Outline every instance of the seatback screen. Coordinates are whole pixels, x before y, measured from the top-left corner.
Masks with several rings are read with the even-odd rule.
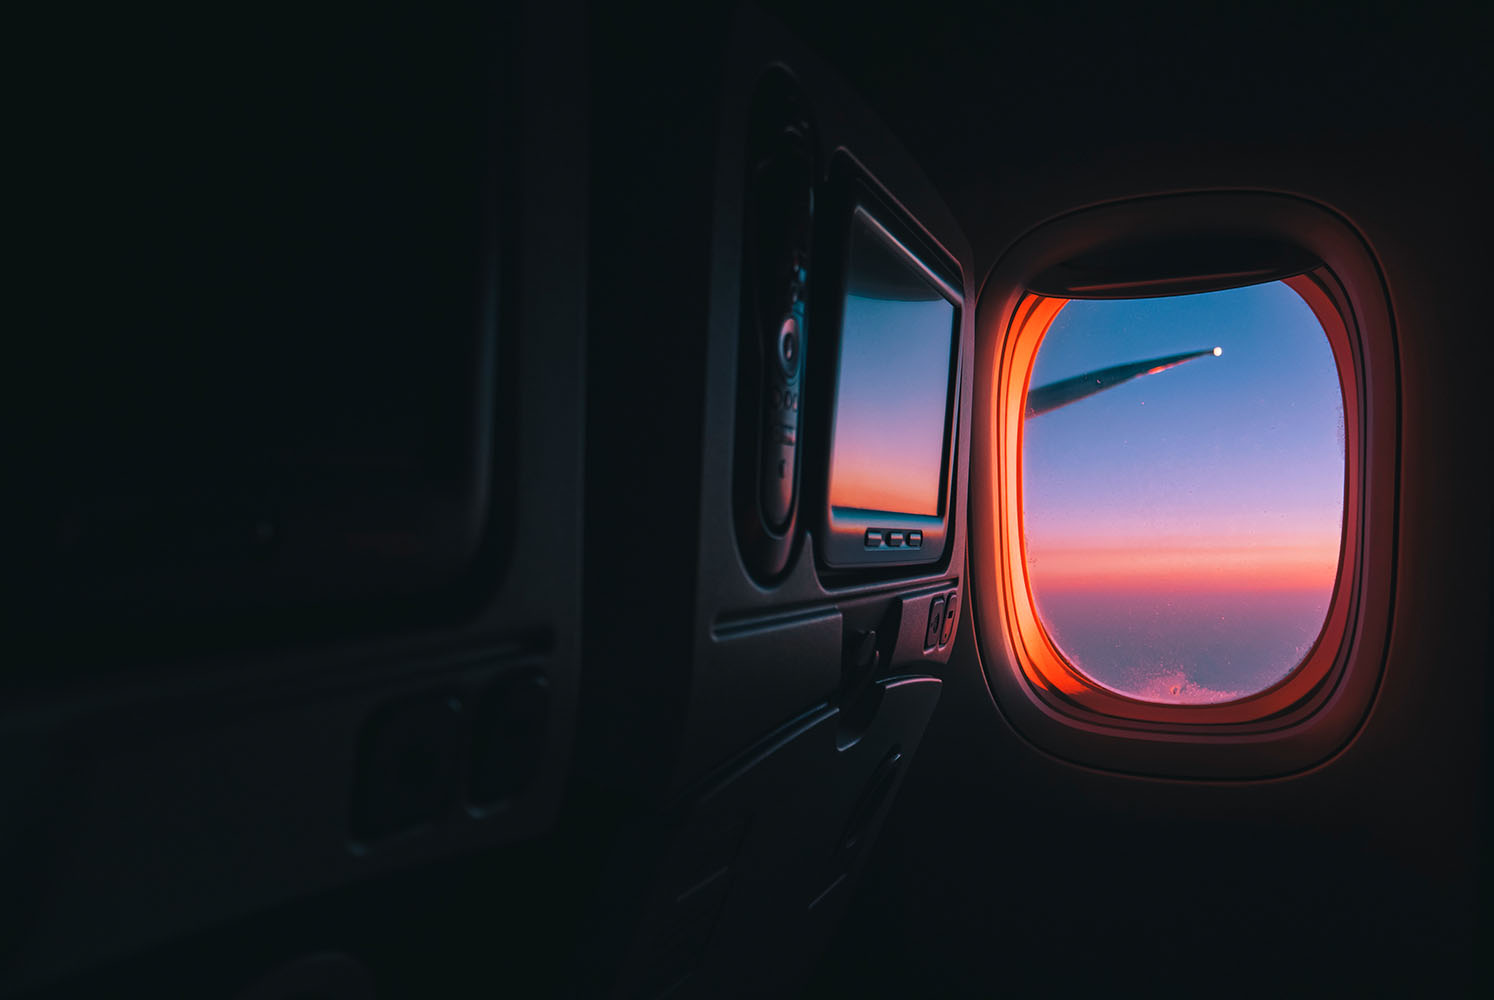
[[[829,481],[829,506],[917,515],[940,516],[952,346],[957,311],[937,277],[862,207],[853,213],[849,242],[847,280],[843,305]]]

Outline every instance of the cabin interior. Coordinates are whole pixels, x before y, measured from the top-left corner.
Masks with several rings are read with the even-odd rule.
[[[752,3],[681,5],[521,0],[455,9],[56,11],[27,22],[22,161],[19,348],[17,505],[0,726],[0,995],[278,998],[1479,994],[1490,983],[1489,772],[1492,537],[1489,483],[1490,8],[1469,6]],[[1064,651],[1034,591],[1036,424],[1033,355],[1065,306],[1227,293],[1281,281],[1321,323],[1341,392],[1330,560],[1313,639],[1260,690],[1194,702],[1107,687]],[[1130,385],[1228,377],[1229,346]],[[912,317],[875,334],[856,317],[867,302]],[[1285,464],[1262,469],[1272,496],[1297,490]],[[1310,419],[1294,402],[1278,406],[1286,430]]]

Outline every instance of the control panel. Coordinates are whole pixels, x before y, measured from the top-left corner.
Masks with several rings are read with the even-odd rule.
[[[805,103],[788,74],[773,71],[760,82],[750,118],[744,198],[738,423],[736,517],[743,556],[756,577],[765,578],[779,574],[788,562],[797,518],[803,379],[815,172],[814,142]]]
[[[913,591],[872,593],[840,603],[841,686],[838,695],[842,707],[852,708],[871,683],[880,678],[921,673],[937,673],[939,665],[948,661],[958,630],[963,589],[959,580],[946,579]]]
[[[865,531],[864,544],[868,549],[887,548],[902,548],[917,549],[922,547],[923,539],[923,531],[915,529],[898,529],[870,528]]]
[[[952,639],[958,620],[958,611],[959,591],[952,591],[947,594],[935,597],[931,603],[924,638],[924,650],[946,647]]]

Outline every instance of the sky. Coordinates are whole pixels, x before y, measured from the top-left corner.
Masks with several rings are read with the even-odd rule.
[[[1107,688],[1150,700],[1186,704],[1218,703],[1258,692],[1287,675],[1305,656],[1322,628],[1337,569],[1342,519],[1344,460],[1342,397],[1328,339],[1307,305],[1285,284],[1277,282],[1220,292],[1144,300],[1071,302],[1057,315],[1039,350],[1030,384],[1033,388],[1109,365],[1218,346],[1222,351],[1143,377],[1025,421],[1023,448],[1024,538],[1032,593],[1050,636],[1073,664]]]
[[[851,236],[851,274],[843,308],[828,500],[832,506],[921,515],[939,514],[955,308],[858,210]]]
[[[891,301],[846,295],[829,498],[832,505],[937,516],[940,492],[954,308],[943,297],[920,301]]]

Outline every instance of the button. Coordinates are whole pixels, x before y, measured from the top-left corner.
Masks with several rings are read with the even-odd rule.
[[[898,547],[902,546],[904,539],[904,532],[899,530],[890,530],[886,533],[887,543],[889,547]]]
[[[881,546],[883,541],[883,535],[881,529],[867,529],[865,533],[864,543],[867,548],[877,548]]]
[[[922,539],[922,534],[921,530],[911,530],[906,533],[906,538],[905,543],[908,547],[915,548],[921,547]]]
[[[513,674],[498,679],[481,698],[473,728],[474,745],[468,796],[474,804],[495,804],[517,798],[531,787],[543,763],[550,706],[549,682],[542,673],[536,671]]]
[[[791,314],[783,321],[777,336],[777,353],[778,361],[785,375],[791,380],[798,375],[800,359],[800,333],[798,320]]]
[[[935,647],[938,643],[943,620],[944,597],[935,597],[931,605],[924,646],[928,648]]]
[[[939,646],[948,644],[954,633],[958,616],[958,593],[950,593],[945,602],[945,608],[942,626],[939,637]]]

